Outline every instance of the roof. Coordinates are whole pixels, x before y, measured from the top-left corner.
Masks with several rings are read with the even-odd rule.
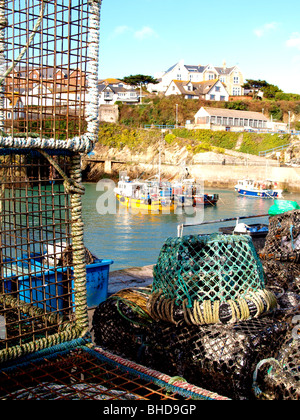
[[[105,84],[109,85],[114,84],[121,84],[119,83],[125,84],[125,83],[118,79],[112,78],[107,78],[105,79],[99,80],[100,85],[101,84]]]
[[[110,90],[115,93],[121,93],[119,92],[127,93],[131,93],[136,92],[136,90],[132,88],[133,89],[127,89],[121,86],[117,86],[109,85],[101,83],[101,84],[98,85],[99,91],[100,93],[106,90]]]
[[[254,119],[268,121],[268,118],[263,114],[259,112],[245,111],[227,109],[223,108],[219,108],[203,107],[203,108],[210,116],[229,117],[235,118]]]
[[[183,66],[190,72],[201,73],[205,72],[204,71],[208,66],[209,65],[202,66],[204,65],[187,65],[183,64]],[[231,73],[236,67],[237,66],[229,67],[224,66],[220,67],[217,67],[213,66],[213,67],[220,75],[225,74],[227,75]],[[176,63],[176,64],[169,68],[165,73],[165,74],[171,71],[180,63]]]
[[[209,92],[212,88],[218,81],[218,79],[215,79],[211,80],[199,82],[186,81],[174,80],[170,83],[175,83],[178,89],[181,93],[182,94],[186,94],[194,96],[202,96],[208,94]],[[189,84],[193,86],[193,90],[189,91],[185,89],[185,86],[189,85]]]

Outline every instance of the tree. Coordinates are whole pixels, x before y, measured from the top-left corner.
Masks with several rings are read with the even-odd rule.
[[[246,80],[247,84],[246,82],[242,87],[245,89],[248,89],[259,90],[269,85],[268,84],[266,81],[257,80],[247,79]]]
[[[277,93],[282,93],[283,91],[276,86],[271,84],[267,84],[269,85],[261,89],[264,93],[264,97],[268,99],[275,99]]]
[[[276,93],[281,92],[283,92],[279,87],[268,83],[269,82],[258,80],[246,79],[247,84],[246,82],[243,86],[244,89],[251,89],[253,92],[253,97],[257,97],[260,90],[264,93],[264,97],[268,99],[274,99],[276,95]]]
[[[133,86],[146,85],[150,83],[156,84],[159,83],[157,79],[155,79],[151,76],[138,74],[139,75],[132,75],[125,77],[122,79],[121,79],[123,82]]]

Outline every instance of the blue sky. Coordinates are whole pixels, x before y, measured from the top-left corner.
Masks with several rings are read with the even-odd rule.
[[[196,64],[221,66],[225,60],[228,67],[238,65],[247,79],[260,79],[279,86],[285,92],[300,93],[300,0],[291,0],[286,3],[281,0],[252,0],[251,2],[232,0],[226,2],[219,0],[190,0],[186,2],[177,0],[103,0],[101,12],[100,78],[115,77],[121,78],[133,74],[145,74],[154,76],[159,72],[164,71],[179,61],[184,60],[185,64],[196,65]]]

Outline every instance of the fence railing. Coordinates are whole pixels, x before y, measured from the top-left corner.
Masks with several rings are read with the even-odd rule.
[[[287,145],[278,146],[278,147],[263,151],[259,152],[259,156],[261,156],[262,157],[275,152],[277,151],[281,151],[286,149],[291,145],[289,144],[285,144]]]

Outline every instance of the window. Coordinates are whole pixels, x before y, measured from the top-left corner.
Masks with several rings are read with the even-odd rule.
[[[233,90],[233,96],[239,96],[240,94],[240,88],[238,87],[234,87]]]
[[[216,78],[217,77],[213,74],[209,74],[209,80],[212,80]]]
[[[221,90],[219,86],[216,86],[215,89],[216,92],[220,92],[220,90]]]
[[[210,95],[210,100],[215,100],[215,95]]]
[[[222,124],[222,117],[217,117],[217,124],[220,125]]]
[[[239,77],[238,76],[234,76],[234,84],[239,84]]]
[[[177,80],[181,80],[182,77],[181,74],[177,74]]]
[[[226,100],[225,96],[220,96],[220,101],[225,101]]]
[[[223,117],[223,124],[225,127],[228,123],[228,118],[227,117]]]

